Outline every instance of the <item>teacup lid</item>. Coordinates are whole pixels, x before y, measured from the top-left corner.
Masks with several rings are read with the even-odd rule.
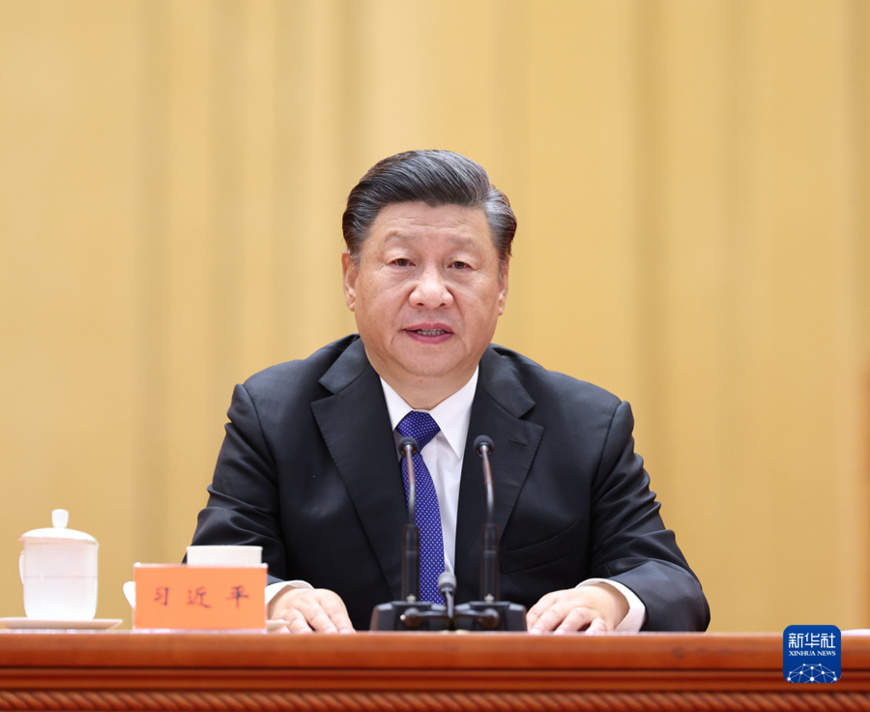
[[[19,537],[20,542],[41,542],[45,543],[65,541],[77,541],[97,544],[96,540],[93,536],[77,530],[67,528],[70,513],[64,509],[54,509],[52,513],[52,527],[42,528],[29,531]]]

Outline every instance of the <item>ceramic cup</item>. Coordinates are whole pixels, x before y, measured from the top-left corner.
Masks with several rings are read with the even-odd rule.
[[[23,599],[25,612],[28,618],[55,621],[63,620],[68,621],[91,620],[96,615],[98,579],[98,543],[92,536],[66,527],[69,515],[66,510],[57,509],[52,512],[53,527],[33,530],[18,538],[24,544],[19,559],[19,571],[23,587]]]
[[[260,566],[262,558],[262,546],[256,546],[203,545],[187,546],[187,557],[186,561],[188,566],[224,566],[237,567]]]

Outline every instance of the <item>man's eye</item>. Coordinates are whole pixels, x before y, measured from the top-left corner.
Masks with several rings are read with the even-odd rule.
[[[466,263],[461,261],[455,261],[450,264],[451,268],[456,269],[465,269],[469,267],[470,266]]]
[[[401,267],[410,266],[410,260],[406,258],[398,258],[394,260],[393,259],[392,264]]]

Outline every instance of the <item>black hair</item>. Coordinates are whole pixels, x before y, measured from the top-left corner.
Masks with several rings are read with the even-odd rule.
[[[500,264],[504,268],[511,253],[511,244],[516,231],[517,221],[506,196],[493,186],[487,173],[479,164],[457,153],[441,150],[416,150],[397,154],[380,161],[368,171],[350,193],[342,221],[344,239],[350,255],[358,263],[361,246],[380,211],[389,204],[421,201],[431,206],[454,205],[481,209],[485,213],[494,245],[498,251]]]

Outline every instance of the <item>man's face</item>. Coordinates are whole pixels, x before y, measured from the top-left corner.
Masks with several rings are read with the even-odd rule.
[[[342,257],[346,303],[354,315],[368,358],[377,372],[415,408],[430,408],[463,386],[471,376],[494,333],[498,317],[503,313],[507,292],[507,264],[500,275],[498,253],[492,241],[486,217],[482,210],[451,205],[431,207],[422,202],[391,204],[381,210],[361,248],[358,266],[346,252]]]

